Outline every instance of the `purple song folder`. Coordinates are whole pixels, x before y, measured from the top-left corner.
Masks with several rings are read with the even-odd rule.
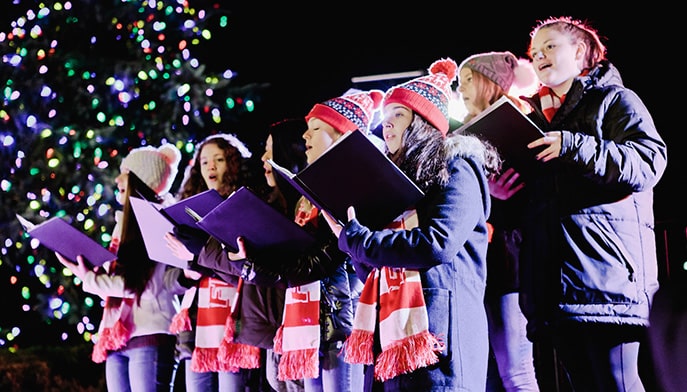
[[[179,258],[170,250],[164,237],[166,233],[173,231],[174,224],[165,216],[159,210],[159,205],[150,202],[141,198],[130,196],[129,200],[137,220],[145,245],[148,256],[151,260],[181,268],[189,268],[189,260],[184,260]]]
[[[281,250],[285,252],[300,252],[315,243],[315,238],[311,234],[293,220],[270,205],[248,188],[242,186],[211,211],[203,216],[199,214],[193,214],[197,211],[188,211],[198,219],[196,225],[222,243],[233,252],[237,252],[237,237],[243,236],[247,245],[253,248],[263,250]]]
[[[187,213],[186,209],[188,208],[203,216],[225,200],[215,189],[210,189],[179,201],[169,206],[165,207],[160,210],[162,214],[166,216],[174,225],[184,225],[196,228],[196,221]]]
[[[82,255],[88,263],[94,266],[100,266],[105,263],[117,259],[116,255],[60,217],[53,217],[39,224],[34,224],[16,213],[17,218],[26,232],[32,237],[39,240],[40,244],[51,250],[60,254],[72,262],[76,262],[77,255]]]

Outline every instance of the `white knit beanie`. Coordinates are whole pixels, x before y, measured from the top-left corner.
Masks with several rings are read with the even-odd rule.
[[[121,171],[129,170],[133,172],[147,185],[160,196],[164,195],[170,190],[178,171],[178,166],[181,160],[181,152],[172,144],[166,143],[157,148],[150,146],[139,147],[131,150],[127,157],[122,160],[120,167]]]

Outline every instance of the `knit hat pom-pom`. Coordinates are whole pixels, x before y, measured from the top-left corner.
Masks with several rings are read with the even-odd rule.
[[[172,144],[163,144],[157,149],[163,156],[169,165],[175,167],[180,163],[182,157],[180,151]]]
[[[456,76],[457,68],[458,68],[457,64],[454,60],[450,59],[440,59],[431,64],[428,70],[429,70],[430,74],[434,74],[441,73],[445,74],[450,81],[455,80]]]
[[[373,102],[373,109],[378,109],[381,105],[382,101],[384,97],[384,92],[380,90],[371,90],[370,92],[369,90],[369,95]]]
[[[533,95],[538,89],[539,85],[537,77],[533,66],[529,60],[523,58],[519,58],[514,69],[514,78],[510,93],[511,95],[518,96],[524,95],[529,96]]]

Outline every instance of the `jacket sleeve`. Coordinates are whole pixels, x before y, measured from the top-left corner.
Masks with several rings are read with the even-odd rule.
[[[486,179],[475,162],[460,158],[455,158],[452,163],[449,183],[443,188],[429,190],[417,208],[419,223],[417,228],[398,230],[385,229],[378,231],[372,231],[354,219],[348,222],[339,237],[338,245],[344,251],[349,254],[356,264],[356,269],[368,267],[402,267],[416,269],[427,269],[440,264],[452,262],[477,227],[484,221],[490,207]]]
[[[588,129],[581,129],[582,132],[562,131],[561,159],[580,168],[587,179],[599,184],[615,187],[619,186],[622,192],[640,192],[654,187],[660,179],[667,166],[667,156],[666,145],[658,133],[648,109],[633,91],[623,88],[618,88],[607,95],[594,113],[588,113],[585,119]]]
[[[308,249],[298,254],[285,254],[273,251],[262,253],[257,253],[251,256],[251,260],[263,271],[279,275],[282,282],[291,287],[319,280],[332,274],[346,260],[347,255],[338,248],[337,241],[323,217],[319,216],[319,223],[315,232],[316,242]]]

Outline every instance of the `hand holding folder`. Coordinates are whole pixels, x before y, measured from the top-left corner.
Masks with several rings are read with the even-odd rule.
[[[59,217],[53,217],[39,224],[35,224],[16,213],[17,218],[26,232],[32,237],[36,239],[44,246],[52,251],[60,254],[70,261],[77,262],[77,256],[82,255],[87,262],[93,266],[100,266],[107,262],[115,260],[118,257],[113,253],[84,233],[74,227],[65,220]]]

